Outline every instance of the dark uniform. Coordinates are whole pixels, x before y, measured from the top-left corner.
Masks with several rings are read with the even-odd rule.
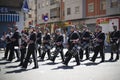
[[[89,44],[88,46],[90,38],[90,33],[88,31],[84,31],[81,36],[81,43],[82,49],[80,49],[80,58],[82,61],[83,57],[83,52],[85,49],[86,59],[89,59],[89,55],[88,48]]]
[[[95,40],[94,45],[94,54],[91,60],[91,61],[95,62],[96,59],[99,52],[100,52],[100,57],[101,55],[102,61],[100,62],[104,62],[104,53],[103,52],[104,46],[105,34],[100,31],[101,32],[97,32],[95,35],[95,39],[93,40]]]
[[[31,54],[32,55],[34,63],[34,65],[33,69],[38,68],[37,56],[36,51],[36,33],[32,32],[30,36],[28,48],[28,51],[24,62],[22,67],[25,68],[27,68],[28,63],[30,59]]]
[[[52,54],[55,56],[51,57],[52,62],[53,61],[54,62],[59,52],[60,52],[62,60],[62,62],[64,62],[64,58],[63,49],[63,35],[60,34],[60,35],[55,36],[57,37],[55,41],[56,50],[55,54]],[[58,51],[59,50],[61,51]]]
[[[16,30],[11,38],[10,51],[9,59],[7,60],[12,61],[14,57],[14,50],[16,53],[17,57],[17,61],[21,60],[20,59],[20,55],[18,49],[15,49],[15,47],[19,47],[19,43],[20,35],[18,31]]]
[[[26,55],[26,53],[27,41],[26,42],[27,39],[24,35],[22,40],[21,38],[21,46],[20,46],[21,58],[19,66],[22,66]]]
[[[68,65],[68,63],[71,59],[74,53],[70,53],[70,52],[74,46],[75,44],[71,41],[74,40],[80,39],[79,38],[79,33],[76,31],[72,32],[69,36],[68,41],[69,48],[67,54],[67,55],[63,64]],[[78,65],[80,65],[80,62],[78,54],[77,54],[73,57],[75,57],[77,64]]]
[[[51,40],[49,32],[48,34],[47,32],[43,38],[43,45],[44,49],[47,49],[45,50],[44,50],[41,56],[41,60],[45,60],[44,59],[46,52],[47,52],[48,58],[49,60],[51,58],[50,53],[50,40]],[[46,51],[46,50],[47,50],[47,51]]]
[[[43,33],[39,32],[37,34],[37,48],[39,53],[39,57],[41,57],[41,42],[42,34]]]
[[[8,55],[8,53],[10,50],[10,46],[11,42],[10,37],[10,33],[8,33],[6,37],[6,47],[5,52],[4,59],[7,59]]]
[[[119,58],[119,41],[120,35],[119,31],[113,31],[110,35],[110,41],[112,50],[111,51],[111,56],[110,60],[113,60],[113,55],[115,52],[117,56],[116,56],[115,60],[118,60]]]

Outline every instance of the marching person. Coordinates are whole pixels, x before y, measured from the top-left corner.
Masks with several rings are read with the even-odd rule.
[[[30,30],[30,36],[28,42],[28,49],[26,57],[24,62],[23,63],[22,68],[26,69],[28,65],[29,59],[30,61],[30,59],[31,54],[34,62],[34,67],[31,69],[35,69],[38,68],[37,56],[36,51],[36,33],[34,29],[32,27]]]
[[[119,38],[120,34],[118,30],[117,32],[117,26],[113,26],[114,31],[112,33],[111,31],[110,37],[110,41],[112,49],[111,52],[111,56],[110,60],[113,60],[113,54],[116,53],[116,57],[115,60],[116,62],[119,58]]]
[[[56,37],[55,43],[56,49],[57,50],[56,53],[52,55],[55,55],[52,57],[51,58],[52,61],[54,62],[58,54],[60,52],[62,60],[62,62],[64,62],[64,58],[63,49],[63,34],[62,36],[61,31],[62,30],[58,29],[56,31],[57,36]],[[59,51],[58,50],[59,48],[61,50]]]
[[[11,39],[10,49],[10,53],[8,61],[12,61],[14,57],[14,50],[16,52],[17,60],[15,61],[20,61],[20,55],[18,50],[19,44],[20,34],[18,30],[17,25],[15,25],[14,30],[15,31],[12,36]]]
[[[83,28],[83,32],[81,36],[81,45],[83,49],[80,49],[79,55],[80,53],[80,58],[82,61],[83,57],[83,53],[85,49],[86,59],[87,61],[89,58],[89,54],[88,49],[89,45],[88,45],[90,41],[90,32],[89,34],[87,26],[84,26]]]
[[[24,31],[22,32],[21,41],[20,50],[21,54],[21,58],[19,66],[22,66],[26,55],[26,49],[27,45],[28,35],[26,35]]]
[[[10,50],[11,39],[10,41],[12,34],[11,30],[8,30],[8,33],[7,33],[5,41],[6,41],[6,46],[4,58],[5,59],[9,58],[8,57],[8,53]]]
[[[49,61],[51,57],[50,52],[50,43],[51,37],[50,36],[49,29],[47,27],[45,30],[45,34],[43,38],[43,46],[45,50],[43,52],[41,56],[41,59],[39,59],[43,61],[46,53],[47,53],[48,57],[48,59]],[[46,52],[46,50],[47,50],[47,51]]]
[[[102,31],[102,27],[101,26],[97,26],[99,27],[96,27],[96,32],[94,36],[95,36],[94,39],[94,54],[91,60],[91,61],[95,62],[96,59],[99,52],[100,52],[100,55],[102,59],[101,62],[104,62],[104,52],[103,54],[104,45],[105,35]]]
[[[1,43],[0,44],[2,44],[3,49],[5,50],[6,44],[6,34],[8,33],[4,32],[3,33],[3,34],[1,38],[0,37],[0,41]]]
[[[39,53],[39,57],[41,57],[41,45],[42,41],[41,43],[42,35],[42,34],[40,30],[38,29],[36,30],[37,34],[37,40],[36,45],[37,43],[37,49]]]
[[[67,55],[63,64],[65,64],[67,66],[69,62],[73,56],[74,52],[72,53],[69,52],[73,49],[73,48],[75,45],[76,44],[80,43],[79,42],[79,33],[76,31],[74,30],[76,29],[74,25],[72,25],[71,28],[71,32],[69,36],[68,37],[68,50]],[[76,60],[78,66],[79,65],[80,65],[79,55],[77,54],[74,55],[74,56]]]

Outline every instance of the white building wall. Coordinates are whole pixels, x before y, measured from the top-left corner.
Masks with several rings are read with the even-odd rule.
[[[118,6],[116,7],[111,8],[111,0],[106,0],[106,4],[107,2],[106,7],[106,15],[111,15],[120,14],[120,0],[115,0],[118,1]]]
[[[49,20],[48,21],[50,20],[50,5],[49,4],[51,3],[49,1],[46,3],[45,0],[37,0],[37,22],[39,24],[39,23],[44,23],[44,20],[42,19],[42,14],[46,15],[46,13],[48,13],[48,18],[49,18]],[[47,4],[48,4],[48,5]]]
[[[83,18],[83,0],[65,0],[65,20],[70,20]],[[71,8],[71,14],[69,15],[67,15],[67,8]],[[78,7],[79,5],[79,13],[75,13],[75,7]]]
[[[55,22],[60,20],[60,18],[50,19],[50,9],[52,9],[60,6],[59,2],[58,4],[50,5],[50,0],[37,0],[37,23],[39,24],[44,23]],[[49,18],[47,22],[45,22],[42,18],[42,14],[46,15],[47,12],[48,14],[48,18]]]

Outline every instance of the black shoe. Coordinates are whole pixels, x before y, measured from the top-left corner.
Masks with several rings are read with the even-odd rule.
[[[90,61],[95,62],[94,60],[90,59]]]
[[[32,61],[33,60],[29,60],[30,65],[29,63],[30,66],[32,62]]]
[[[50,60],[50,58],[46,59],[49,60]]]
[[[113,59],[114,58],[110,58],[109,61],[112,61]]]
[[[62,63],[66,66],[68,66],[68,64],[64,62]]]
[[[22,69],[26,70],[28,68],[21,66]]]
[[[2,60],[6,60],[8,58],[4,57],[3,56]]]
[[[119,60],[119,58],[116,58],[115,61]]]
[[[89,58],[84,59],[87,60],[89,60]]]
[[[37,69],[39,67],[34,67],[31,69]]]
[[[21,62],[18,66],[22,66]]]
[[[77,65],[80,65],[80,63],[77,63]]]
[[[11,62],[13,61],[9,59],[7,61]]]

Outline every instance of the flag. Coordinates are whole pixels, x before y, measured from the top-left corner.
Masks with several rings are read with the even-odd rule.
[[[27,13],[29,12],[29,8],[27,0],[24,0],[23,4],[23,8],[22,6],[24,12]]]

